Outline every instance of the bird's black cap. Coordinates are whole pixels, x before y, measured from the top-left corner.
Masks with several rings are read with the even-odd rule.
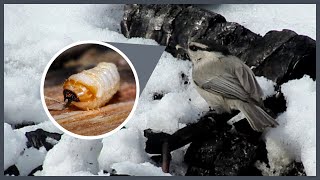
[[[189,49],[192,50],[199,50],[210,51],[219,52],[226,56],[231,54],[227,46],[222,45],[212,40],[202,39],[198,39],[189,43]],[[198,45],[193,45],[193,43],[198,43],[202,45],[205,45],[205,47],[197,46]]]

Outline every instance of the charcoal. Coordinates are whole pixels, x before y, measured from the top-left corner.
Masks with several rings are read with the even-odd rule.
[[[288,30],[284,30],[282,31],[269,31],[264,37],[260,38],[255,41],[252,42],[250,49],[247,49],[247,51],[243,52],[242,56],[241,56],[243,60],[249,67],[254,66],[258,67],[262,62],[272,54],[283,44],[293,37],[297,35],[295,32]]]
[[[45,147],[47,151],[51,149],[54,145],[46,141],[46,139],[47,137],[52,138],[58,141],[61,139],[61,134],[57,133],[53,133],[45,131],[42,129],[36,129],[38,130],[27,132],[25,133],[25,137],[26,136],[28,140],[27,143],[26,142],[28,148],[31,147],[35,147],[33,148],[39,149],[39,148],[44,146]]]
[[[102,174],[108,175],[109,174],[111,176],[129,176],[131,175],[123,174],[117,174],[116,170],[114,169],[112,169],[110,173],[106,170],[101,171],[104,173]]]
[[[230,145],[229,147],[224,149],[216,158],[215,163],[214,161],[215,173],[217,175],[226,175],[230,176],[239,175],[248,175],[242,172],[246,172],[248,167],[249,167],[255,162],[254,160],[255,152],[257,148],[257,145],[250,143],[243,138],[235,136],[232,136],[234,137],[230,139]]]
[[[239,121],[234,123],[233,124],[237,132],[238,133],[242,135],[242,136],[246,136],[248,139],[249,140],[254,141],[258,141],[261,135],[261,132],[254,131],[251,127],[247,120],[245,119],[243,119]]]
[[[266,162],[264,161],[265,165],[266,163],[266,168],[262,168],[261,170],[265,173],[262,174],[266,175],[270,175],[285,176],[306,176],[306,173],[303,165],[302,162],[293,161],[286,165],[278,166],[277,169],[270,169],[270,165]]]
[[[157,93],[157,92],[153,94],[153,100],[161,100],[163,98],[164,94],[162,93]]]
[[[121,25],[121,32],[127,37],[142,37],[155,39],[158,42],[162,42],[166,43],[166,37],[170,37],[172,29],[172,21],[175,17],[186,5],[154,5],[125,5],[125,11],[123,20],[120,25]]]
[[[145,150],[147,153],[154,154],[161,154],[161,151],[163,142],[169,138],[170,134],[165,133],[161,132],[154,132],[154,131],[150,129],[146,129],[145,131],[144,129],[144,136],[147,138]]]
[[[190,168],[189,166],[185,175],[186,176],[213,176],[215,175],[214,170],[215,169],[206,169],[194,166],[190,166]]]
[[[171,135],[166,133],[160,132],[154,132],[153,130],[149,129],[144,130],[144,135],[147,139],[145,149],[147,153],[154,154],[162,154],[162,145],[164,142],[168,142],[170,151],[175,150],[191,142],[196,141],[200,141],[205,138],[209,138],[218,131],[229,130],[232,128],[225,123],[216,121],[211,116],[207,115],[200,119],[197,123],[191,124],[177,131]]]
[[[213,137],[215,138],[211,138],[206,141],[204,141],[192,142],[187,151],[185,155],[184,160],[187,164],[194,166],[205,168],[212,167],[214,167],[214,162],[221,151],[228,147],[228,142],[226,141],[220,141],[221,139],[217,137]]]
[[[13,165],[9,167],[4,171],[4,175],[15,176],[19,176],[20,174],[20,173],[17,167],[15,166],[17,165]]]
[[[172,151],[192,142],[202,140],[203,138],[210,137],[212,133],[213,135],[215,132],[216,124],[217,124],[215,120],[209,118],[205,119],[203,118],[197,123],[191,124],[177,131],[173,134],[171,136],[169,140],[169,146],[171,151]]]
[[[231,133],[232,132],[224,132],[222,131],[209,139],[201,142],[192,142],[186,153],[185,158],[185,162],[192,167],[197,167],[203,169],[209,170],[214,175],[226,175],[230,176],[239,175],[250,175],[248,169],[252,168],[255,161],[256,153],[259,144],[252,143],[246,139],[246,137]]]
[[[172,34],[168,44],[166,50],[176,56],[175,51],[176,53],[176,48],[175,48],[177,44],[181,45],[183,47],[187,47],[188,42],[201,37],[206,33],[208,28],[209,28],[216,23],[225,22],[226,22],[225,18],[222,16],[213,12],[201,9],[194,7],[190,6],[186,8],[183,8],[179,14],[178,14],[174,20],[174,23],[172,29]]]
[[[209,110],[211,111],[209,111],[200,118],[200,120],[205,119],[214,119],[220,128],[223,127],[225,128],[226,127],[225,123],[230,119],[236,115],[241,111],[237,110],[232,110],[231,113],[217,113],[213,110]],[[226,128],[229,129],[229,127]],[[209,108],[211,109],[211,107]]]
[[[116,170],[114,169],[112,169],[110,173],[110,176],[129,176],[131,175],[123,174],[117,174]],[[103,172],[108,172],[106,171],[105,171]]]
[[[280,85],[292,79],[300,78],[304,75],[308,75],[315,80],[316,78],[316,41],[306,36],[299,35],[293,31],[285,29],[281,31],[270,31],[263,37],[255,33],[235,22],[227,22],[225,18],[219,14],[197,7],[186,5],[174,5],[164,4],[162,5],[127,5],[124,17],[121,23],[121,29],[123,34],[127,37],[140,37],[154,39],[160,44],[166,46],[166,51],[170,53],[174,56],[181,59],[188,59],[186,52],[187,43],[194,40],[200,39],[204,39],[228,48],[232,55],[237,56],[249,66],[253,68],[254,73],[258,76],[263,76],[275,82]],[[183,47],[177,50],[176,45]]]
[[[224,17],[220,15],[210,11],[187,5],[174,5],[164,4],[162,5],[126,5],[124,17],[121,23],[121,32],[127,37],[141,37],[153,39],[159,43],[159,44],[167,46],[166,50],[174,55],[183,57],[185,52],[177,53],[175,46],[178,44],[185,48],[189,39],[197,39],[205,34],[208,28],[217,23],[226,21]]]
[[[308,37],[304,36],[298,35],[294,32],[289,30],[284,30],[279,32],[277,31],[272,31],[268,33],[250,49],[247,55],[243,58],[246,63],[250,66],[256,66],[253,70],[257,76],[263,76],[275,82],[280,85],[292,79],[295,79],[303,77],[303,75],[308,75],[315,80],[316,70],[316,51],[316,44],[314,40]]]
[[[22,123],[13,125],[14,130],[15,129],[19,129],[24,127],[29,126],[35,125],[35,123],[33,122],[24,122]]]
[[[286,102],[285,98],[282,92],[278,92],[278,93],[270,97],[267,97],[265,101],[264,99],[264,106],[273,112],[273,114],[278,114],[283,112],[287,110]]]
[[[29,176],[34,176],[34,173],[37,173],[35,172],[43,170],[43,166],[41,165],[37,167],[31,171],[28,175]]]
[[[306,175],[303,164],[300,162],[293,161],[293,162],[289,164],[289,165],[285,167],[285,169],[281,174],[281,176],[306,176]]]
[[[187,85],[185,84],[189,84],[189,77],[185,74],[182,72],[180,72],[180,79],[183,83],[181,84]]]
[[[256,34],[252,32],[248,29],[235,22],[226,22],[224,23],[218,23],[208,30],[206,34],[201,38],[203,38],[216,43],[217,44],[222,45],[227,47],[231,54],[237,56],[241,58],[243,52],[244,52],[251,47],[251,44],[255,42],[257,40],[261,38],[261,36]]]

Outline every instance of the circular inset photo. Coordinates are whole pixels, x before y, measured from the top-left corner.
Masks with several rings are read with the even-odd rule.
[[[96,139],[105,137],[122,128],[131,117],[136,107],[139,94],[139,83],[137,74],[132,64],[125,54],[115,47],[107,43],[96,41],[82,41],[70,45],[62,49],[51,59],[43,73],[40,91],[41,91],[41,98],[45,111],[53,123],[64,132],[75,137],[85,139]]]

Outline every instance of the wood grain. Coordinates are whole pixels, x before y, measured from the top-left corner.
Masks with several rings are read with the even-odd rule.
[[[65,108],[61,110],[55,110],[49,109],[50,113],[57,122],[64,128],[69,131],[79,135],[88,136],[92,136],[104,134],[111,131],[116,128],[127,118],[131,111],[133,107],[135,94],[135,85],[133,84],[125,83],[120,86],[120,91],[114,96],[112,100],[103,107],[95,110],[90,110],[86,111],[80,110],[75,107],[71,107]],[[46,100],[47,107],[56,107],[64,105],[62,92],[63,90],[61,85],[43,89],[46,97],[50,97],[51,98]],[[55,100],[52,100],[52,97],[55,97]]]

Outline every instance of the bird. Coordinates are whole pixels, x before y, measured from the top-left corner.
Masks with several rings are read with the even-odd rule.
[[[187,55],[192,62],[192,78],[197,91],[211,107],[213,109],[218,113],[228,112],[229,114],[233,110],[240,110],[245,116],[252,129],[256,131],[261,132],[268,127],[276,127],[278,124],[265,110],[262,98],[263,96],[263,91],[258,83],[252,70],[242,61],[237,57],[232,55],[229,51],[227,47],[214,43],[211,41],[198,39],[188,43],[186,48],[184,48],[179,45],[176,46],[177,49],[183,48],[187,53]]]

